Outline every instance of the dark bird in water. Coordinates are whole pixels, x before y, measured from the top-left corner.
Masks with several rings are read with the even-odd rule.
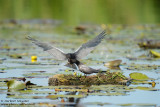
[[[29,36],[27,37],[28,40],[31,40],[33,44],[34,43],[36,45],[40,47],[45,51],[46,51],[53,56],[56,59],[58,60],[68,60],[68,64],[66,64],[66,66],[71,68],[77,69],[77,66],[78,66],[78,69],[80,70],[80,69],[82,69],[81,72],[83,71],[86,71],[86,72],[82,72],[87,74],[87,71],[91,71],[91,70],[96,72],[96,70],[92,70],[92,68],[86,66],[79,61],[80,59],[84,58],[86,56],[93,50],[94,50],[95,47],[100,43],[106,34],[105,31],[102,32],[97,36],[95,38],[87,42],[88,42],[81,45],[74,53],[65,53],[61,50],[53,46],[52,46],[46,43],[41,42]],[[83,70],[85,68],[85,70]],[[94,72],[91,72],[94,73]]]

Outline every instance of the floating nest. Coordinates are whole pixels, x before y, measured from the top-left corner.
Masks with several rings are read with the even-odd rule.
[[[130,84],[130,80],[121,73],[120,72],[116,72],[110,73],[112,72],[108,72],[104,73],[99,73],[95,75],[85,76],[84,74],[83,76],[81,75],[63,74],[57,74],[49,78],[48,84],[51,86],[60,85],[94,85],[109,84],[114,84],[118,85],[116,84],[128,85]]]

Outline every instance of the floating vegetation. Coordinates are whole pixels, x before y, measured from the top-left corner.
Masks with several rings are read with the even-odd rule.
[[[155,107],[156,105],[157,104],[152,104],[146,103],[142,104],[144,103],[135,103],[131,104],[133,103],[129,103],[127,104],[118,104],[121,106],[125,106],[123,107],[127,106],[125,107],[132,106],[145,107]]]
[[[139,86],[134,88],[136,89],[148,91],[158,91],[160,89],[156,89],[151,87],[143,87]]]
[[[32,85],[36,85],[34,84],[29,81],[26,82],[18,81],[14,79],[11,80],[7,81],[7,85],[8,89],[12,89],[17,90],[26,89],[28,87],[26,86]]]
[[[4,63],[2,62],[4,61],[0,59],[0,64]]]
[[[113,60],[115,61],[110,61],[104,64],[105,66],[110,67],[119,67],[122,61],[123,60]]]
[[[23,57],[21,55],[17,54],[12,54],[8,56],[15,59],[21,59]]]
[[[134,63],[130,64],[127,68],[126,66],[126,69],[131,70],[150,70],[155,69],[155,70],[160,68],[160,65],[156,65],[142,64],[135,64]]]
[[[147,49],[159,49],[160,47],[160,41],[156,41],[148,40],[146,41],[145,41],[138,43],[139,47]]]
[[[31,73],[23,74],[23,76],[28,77],[32,78],[30,77],[34,78],[37,77],[35,78],[42,77],[48,77],[55,74],[53,73],[42,73],[35,72]]]
[[[15,80],[11,80],[7,82],[7,85],[8,89],[18,89],[16,90],[21,89],[25,89],[26,87],[25,83],[20,81]]]
[[[144,55],[141,55],[137,57],[126,57],[127,59],[132,60],[156,60],[153,58],[148,56],[143,54]]]
[[[0,71],[0,73],[6,73],[6,71],[2,71],[4,70]]]
[[[81,98],[87,96],[85,95],[80,94],[78,95],[49,95],[45,97],[51,99],[56,99],[60,97],[61,98]]]
[[[41,62],[36,62],[34,59],[33,62],[27,62],[24,64],[29,65],[41,65]]]
[[[120,67],[119,67],[122,61],[123,60],[113,60],[115,61],[110,61],[104,64],[104,66],[109,67],[107,68],[113,69],[120,70]]]
[[[79,75],[65,74],[57,74],[52,77],[49,78],[49,85],[89,85],[93,84],[91,85],[97,84],[95,85],[106,84],[119,84],[124,80],[128,80],[127,77],[125,77],[122,73],[118,72],[112,72],[114,73],[108,72],[104,73],[100,74],[100,73],[96,75],[86,76]],[[124,84],[126,84],[125,82]]]
[[[148,80],[150,78],[146,75],[141,73],[135,72],[130,74],[130,78],[137,80]]]
[[[160,58],[160,53],[156,52],[157,51],[150,50],[150,53],[153,57]]]

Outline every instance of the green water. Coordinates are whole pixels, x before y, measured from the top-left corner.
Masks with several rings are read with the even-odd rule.
[[[121,24],[150,23],[159,23],[160,21],[160,16],[159,12],[160,8],[159,6],[160,2],[159,0],[0,0],[0,20],[11,19],[54,19],[61,20],[65,23],[63,24],[76,25],[81,23],[85,23],[104,24],[111,24],[109,23]]]

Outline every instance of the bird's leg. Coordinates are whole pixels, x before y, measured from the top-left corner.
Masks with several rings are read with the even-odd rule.
[[[88,75],[86,74],[84,74],[85,79]]]
[[[78,65],[74,63],[74,65],[75,65],[77,70],[79,70],[78,66],[76,66]]]

